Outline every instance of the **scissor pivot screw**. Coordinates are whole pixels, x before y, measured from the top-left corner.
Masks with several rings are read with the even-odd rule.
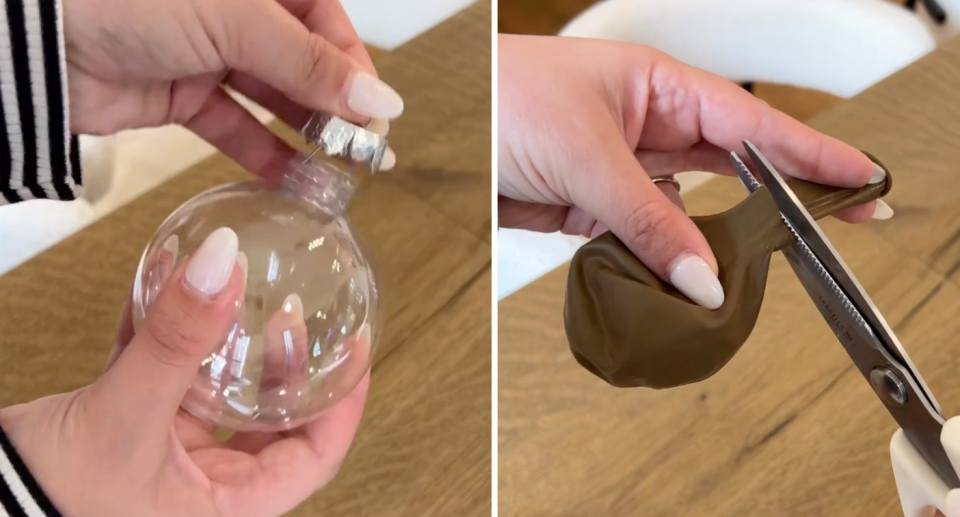
[[[892,372],[886,368],[878,367],[871,371],[870,376],[870,383],[879,397],[888,404],[897,407],[901,407],[906,403],[907,393],[903,384],[899,378]]]

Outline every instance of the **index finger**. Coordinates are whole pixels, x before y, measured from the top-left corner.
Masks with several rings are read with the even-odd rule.
[[[886,173],[877,166],[861,151],[835,138],[823,134],[777,110],[730,81],[704,71],[689,67],[688,72],[693,88],[699,97],[699,126],[702,139],[728,151],[744,154],[743,141],[750,140],[772,161],[781,172],[797,178],[838,187],[853,188],[863,186],[877,174],[880,181]]]
[[[368,52],[355,29],[350,19],[339,0],[279,0],[282,5],[292,14],[303,22],[310,31],[321,35],[329,42],[356,60],[369,72],[376,76],[376,71]]]

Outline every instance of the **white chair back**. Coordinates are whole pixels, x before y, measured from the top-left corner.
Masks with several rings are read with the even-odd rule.
[[[934,49],[936,43],[923,18],[895,4],[877,0],[680,0],[661,1],[639,0],[606,0],[583,12],[561,31],[561,35],[607,39],[648,45],[663,51],[681,61],[738,82],[751,81],[785,84],[818,90],[846,98],[856,94]]]
[[[939,44],[956,36],[960,31],[960,0],[937,0],[937,4],[941,7],[946,15],[945,23],[937,24],[927,11],[923,2],[918,0],[917,5],[918,16],[934,37]]]

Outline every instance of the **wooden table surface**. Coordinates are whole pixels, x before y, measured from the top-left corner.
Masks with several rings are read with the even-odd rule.
[[[613,389],[577,365],[568,350],[561,322],[566,265],[499,303],[499,505],[501,517],[592,516],[901,516],[887,447],[897,426],[843,350],[780,255],[773,262],[758,326],[740,353],[722,371],[703,383],[667,391]],[[960,40],[956,40],[871,89],[812,120],[811,126],[876,154],[892,171],[895,182],[888,201],[897,213],[892,220],[851,227],[832,219],[823,223],[824,230],[885,315],[949,417],[960,414],[960,152]],[[718,179],[688,195],[687,206],[693,214],[718,213],[744,197],[742,186],[734,179]]]
[[[406,98],[406,115],[392,127],[390,138],[399,158],[397,171],[364,179],[350,214],[377,262],[387,316],[384,333],[376,354],[367,409],[357,439],[337,479],[290,516],[489,516],[491,511],[491,328],[490,163],[491,8],[489,0],[474,5],[415,40],[377,60],[381,76]],[[13,271],[0,278],[0,405],[4,406],[83,386],[99,376],[114,339],[118,317],[144,247],[165,216],[193,195],[215,185],[248,177],[246,173],[224,156],[215,156],[178,176]],[[289,129],[276,127],[281,136],[297,138]]]

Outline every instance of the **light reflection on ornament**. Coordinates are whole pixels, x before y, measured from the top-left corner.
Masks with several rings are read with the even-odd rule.
[[[182,407],[216,427],[240,431],[281,431],[302,425],[350,393],[368,370],[373,344],[367,341],[375,332],[379,299],[373,287],[376,281],[345,215],[351,190],[347,174],[327,164],[308,163],[290,170],[279,189],[255,181],[221,186],[199,195],[184,204],[162,224],[146,249],[135,280],[133,312],[135,328],[141,324],[169,273],[158,267],[157,259],[166,241],[176,235],[180,246],[171,258],[175,267],[192,255],[211,232],[225,226],[237,232],[240,249],[247,257],[247,279],[245,295],[234,303],[236,319],[225,331],[216,352],[203,359]]]
[[[267,281],[271,283],[275,282],[278,278],[279,269],[280,265],[279,260],[275,252],[270,252],[270,262],[268,268],[267,277]]]

